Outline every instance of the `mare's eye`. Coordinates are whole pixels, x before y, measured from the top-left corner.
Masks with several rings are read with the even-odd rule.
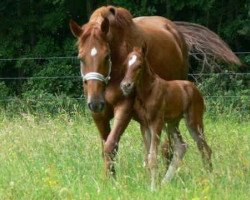
[[[80,65],[83,66],[85,65],[84,59],[83,61],[81,58],[80,63]]]

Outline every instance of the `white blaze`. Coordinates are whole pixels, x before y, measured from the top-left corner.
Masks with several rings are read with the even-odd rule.
[[[97,53],[97,49],[95,47],[91,49],[91,56],[95,56]]]
[[[135,63],[135,62],[137,58],[136,54],[135,56],[134,54],[129,60],[129,64],[128,62],[129,66],[130,66]]]

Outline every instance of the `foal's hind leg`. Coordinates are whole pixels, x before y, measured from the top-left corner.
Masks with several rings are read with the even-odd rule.
[[[201,152],[203,163],[206,169],[207,169],[210,171],[212,171],[212,166],[211,157],[212,151],[210,147],[208,145],[205,139],[205,134],[204,136],[203,128],[202,117],[199,117],[199,119],[195,119],[195,116],[190,113],[186,117],[186,122],[189,132],[196,143],[199,150]]]
[[[169,124],[168,129],[169,133],[173,139],[173,152],[174,150],[173,158],[167,171],[162,181],[162,184],[166,184],[166,183],[170,182],[179,166],[186,152],[187,148],[187,144],[184,142],[178,129],[178,123],[177,125]]]

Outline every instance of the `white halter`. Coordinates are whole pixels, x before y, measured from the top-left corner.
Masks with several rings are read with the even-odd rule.
[[[81,74],[83,81],[94,80],[98,80],[104,82],[107,86],[109,79],[110,81],[111,68],[112,64],[110,56],[109,59],[109,68],[108,75],[105,77],[101,74],[97,72],[90,72],[84,75],[83,71],[82,70],[82,66],[81,69]]]

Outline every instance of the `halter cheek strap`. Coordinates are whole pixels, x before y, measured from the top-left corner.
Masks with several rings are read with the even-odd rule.
[[[94,80],[98,80],[105,83],[107,85],[109,80],[110,80],[111,69],[112,63],[110,57],[109,60],[109,68],[108,75],[105,77],[101,74],[97,72],[90,72],[84,75],[84,74],[82,70],[82,67],[81,70],[81,74],[83,81]]]

